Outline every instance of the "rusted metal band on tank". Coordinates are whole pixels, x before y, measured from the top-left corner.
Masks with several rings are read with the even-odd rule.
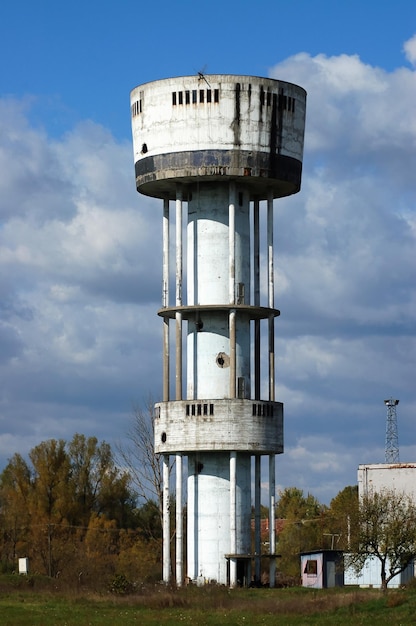
[[[254,151],[216,150],[198,150],[167,153],[142,158],[135,163],[136,181],[137,190],[147,195],[160,197],[162,181],[166,181],[166,187],[163,191],[170,194],[170,179],[188,182],[205,177],[210,179],[242,178],[241,182],[248,186],[253,188],[253,193],[257,193],[257,187],[260,181],[263,188],[266,179],[269,183],[268,188],[276,189],[276,195],[290,195],[299,191],[301,182],[302,164],[299,160],[285,155]]]

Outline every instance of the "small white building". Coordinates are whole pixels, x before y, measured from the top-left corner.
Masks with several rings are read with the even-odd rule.
[[[358,488],[360,497],[372,490],[377,492],[386,489],[407,493],[416,503],[416,463],[385,464],[360,464],[358,470]]]
[[[377,492],[385,490],[393,490],[399,493],[406,493],[416,504],[416,463],[403,463],[391,464],[385,463],[383,464],[360,464],[358,470],[358,490],[360,498],[372,491]],[[368,587],[381,588],[381,565],[379,559],[368,557],[359,575],[356,574],[352,568],[345,568],[345,585],[358,585],[362,587]],[[416,575],[416,565],[413,561],[404,571],[392,578],[388,585],[391,589],[405,584]],[[386,568],[387,572],[389,568],[388,562]]]
[[[360,573],[358,575],[353,568],[348,566],[345,567],[344,579],[345,585],[357,585],[361,587],[381,588],[381,564],[379,559],[375,557],[368,557]],[[388,584],[388,588],[397,588],[408,583],[415,575],[415,562],[409,564],[407,568],[402,572],[393,577]],[[387,561],[386,567],[387,573],[389,569],[389,565]]]
[[[301,568],[302,586],[316,589],[329,588],[344,585],[344,575],[343,552],[336,550],[320,550],[301,553]]]

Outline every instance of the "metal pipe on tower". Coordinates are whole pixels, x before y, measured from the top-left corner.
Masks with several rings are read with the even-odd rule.
[[[258,77],[227,75],[200,75],[159,80],[139,86],[131,92],[132,127],[137,191],[163,200],[163,280],[161,316],[163,320],[163,400],[155,405],[155,451],[164,457],[164,518],[169,515],[169,459],[176,458],[177,513],[176,584],[183,584],[182,545],[178,543],[182,533],[182,472],[187,480],[187,577],[192,580],[214,581],[232,586],[250,583],[252,559],[257,578],[260,572],[260,510],[261,456],[269,457],[270,548],[270,584],[274,586],[275,558],[274,508],[275,504],[275,455],[283,452],[283,404],[275,401],[275,319],[279,314],[274,304],[273,200],[299,192],[301,181],[306,94],[301,87],[287,82]],[[164,581],[171,580],[169,519],[164,519]],[[175,272],[176,278],[175,301],[171,303],[169,287],[169,256],[176,258]],[[171,252],[169,203],[175,201],[175,248]],[[261,378],[262,355],[267,352],[264,365],[268,372],[267,399],[262,399]],[[255,514],[255,554],[251,554],[251,512],[253,483]],[[169,359],[169,323],[175,323],[175,359]],[[175,386],[174,401],[168,386],[174,372]],[[262,202],[267,203],[266,218],[261,217]],[[262,337],[267,337],[267,350],[262,349]]]

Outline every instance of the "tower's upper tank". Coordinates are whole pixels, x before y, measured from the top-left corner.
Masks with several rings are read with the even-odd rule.
[[[300,190],[305,120],[306,94],[304,89],[291,83],[267,78],[231,75],[198,75],[159,80],[136,87],[131,93],[132,126],[137,190],[144,194],[157,197],[175,197],[176,182],[191,183],[199,181],[234,179],[242,177],[252,197],[265,198],[271,190],[275,198],[292,194]]]

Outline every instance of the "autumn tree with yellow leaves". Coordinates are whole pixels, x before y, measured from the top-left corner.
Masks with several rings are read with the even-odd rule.
[[[51,577],[61,576],[81,582],[99,577],[105,580],[120,572],[120,567],[128,564],[128,574],[135,579],[140,575],[158,574],[160,546],[153,536],[150,547],[149,528],[141,528],[141,517],[146,518],[146,512],[137,507],[129,473],[118,468],[108,443],[76,433],[70,442],[52,439],[41,443],[31,450],[26,461],[20,454],[14,454],[0,476],[0,559],[4,570],[15,570],[18,557],[29,557],[31,571],[45,574]],[[147,563],[146,572],[140,567],[134,568],[134,561]],[[154,534],[157,539],[157,529]]]

